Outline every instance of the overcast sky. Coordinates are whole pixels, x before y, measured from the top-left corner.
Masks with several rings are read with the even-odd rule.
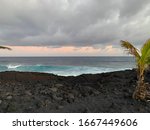
[[[5,55],[12,56],[39,56],[70,55],[80,56],[81,55],[92,55],[96,56],[107,55],[123,55],[122,50],[119,43],[120,40],[128,40],[133,43],[139,47],[150,37],[150,0],[0,0],[0,45],[10,46],[13,50],[10,52],[5,50],[1,50],[0,55],[5,56]]]

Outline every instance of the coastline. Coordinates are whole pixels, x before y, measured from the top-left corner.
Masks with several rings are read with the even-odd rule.
[[[150,102],[142,102],[132,99],[132,94],[135,88],[136,82],[136,72],[133,68],[133,70],[128,70],[97,74],[84,74],[77,76],[59,76],[51,74],[44,73],[30,72],[18,72],[14,71],[4,72],[0,72],[0,112],[23,113],[29,113],[58,112],[62,112],[62,113],[66,112],[77,113],[83,112],[92,113],[92,112],[97,113],[105,112],[110,113],[110,112],[115,113],[138,112],[136,113],[146,112],[150,112]],[[147,82],[150,82],[150,74],[147,72],[146,77]]]

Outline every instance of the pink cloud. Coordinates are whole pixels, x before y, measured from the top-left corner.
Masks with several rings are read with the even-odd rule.
[[[71,46],[55,48],[51,47],[32,46],[8,46],[13,49],[11,50],[13,51],[1,50],[0,51],[0,55],[3,56],[102,56],[107,55],[105,56],[112,55],[118,55],[122,54],[123,51],[118,48],[115,48],[111,45],[109,45],[104,48],[100,48],[86,47],[75,47]]]

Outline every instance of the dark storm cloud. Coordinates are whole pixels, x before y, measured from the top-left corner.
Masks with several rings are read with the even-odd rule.
[[[69,45],[76,46],[86,46],[105,45],[111,43],[115,45],[122,39],[126,39],[130,40],[139,44],[144,40],[150,37],[150,33],[149,29],[150,23],[150,10],[149,8],[150,4],[150,0],[0,0],[0,40],[1,44],[6,45],[40,45],[51,46],[65,46]]]

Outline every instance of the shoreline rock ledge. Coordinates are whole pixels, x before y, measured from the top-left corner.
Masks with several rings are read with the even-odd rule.
[[[58,76],[53,74],[42,73],[28,72],[17,72],[13,71],[7,72],[0,72],[0,112],[3,113],[10,113],[8,112],[15,113],[54,113],[92,113],[100,113],[104,112],[111,113],[125,113],[132,112],[141,113],[150,112],[150,102],[143,102],[137,101],[132,99],[132,94],[135,88],[136,84],[136,72],[133,68],[133,70],[129,70],[97,74],[85,74],[78,76],[70,76],[66,77],[62,76]],[[148,72],[145,77],[146,82],[150,82],[150,73]]]

